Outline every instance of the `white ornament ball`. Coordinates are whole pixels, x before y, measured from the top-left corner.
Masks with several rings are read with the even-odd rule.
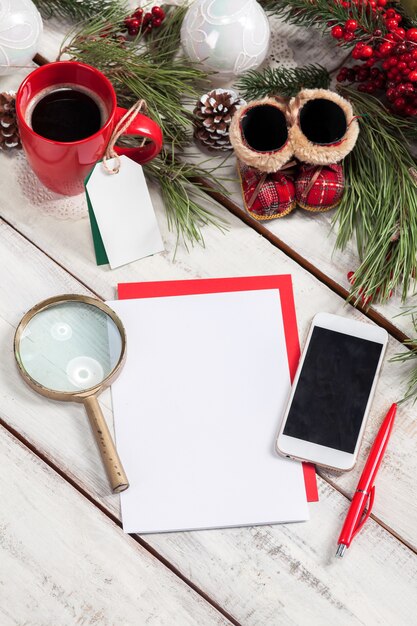
[[[215,71],[221,74],[225,78],[232,78],[252,69],[259,67],[265,59],[269,50],[270,34],[270,29],[267,15],[256,0],[195,0],[188,10],[183,23],[181,33],[181,39],[184,50],[190,60],[199,62],[206,70]]]
[[[39,12],[31,0],[0,0],[0,75],[4,75],[17,71],[18,68],[29,64],[37,52],[39,42],[43,29],[42,20]]]

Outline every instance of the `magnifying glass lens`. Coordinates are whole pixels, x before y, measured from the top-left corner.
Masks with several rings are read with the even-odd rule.
[[[119,329],[109,315],[97,307],[81,302],[69,301],[56,304],[36,313],[25,327],[21,335],[18,350],[21,364],[28,375],[37,383],[50,390],[58,392],[78,393],[100,385],[113,371],[120,359],[122,352],[122,340]]]

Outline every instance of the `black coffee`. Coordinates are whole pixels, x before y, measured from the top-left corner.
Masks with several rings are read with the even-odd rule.
[[[48,139],[63,142],[70,142],[82,140],[96,133],[102,127],[102,112],[96,101],[85,92],[70,87],[57,89],[46,94],[34,107],[31,118],[31,126],[36,133]]]

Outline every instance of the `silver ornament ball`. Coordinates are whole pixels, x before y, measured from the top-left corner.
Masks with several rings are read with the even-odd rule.
[[[6,75],[18,70],[18,68],[28,65],[37,53],[39,41],[43,30],[42,20],[39,12],[31,0],[0,0],[0,75]]]
[[[188,10],[183,23],[181,33],[181,39],[183,48],[190,60],[198,62],[205,70],[218,72],[223,78],[232,78],[252,69],[259,67],[265,59],[269,50],[270,36],[270,28],[267,16],[265,12],[256,0],[195,0]]]

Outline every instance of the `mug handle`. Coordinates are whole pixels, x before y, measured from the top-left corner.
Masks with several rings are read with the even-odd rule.
[[[161,128],[157,123],[145,115],[138,113],[133,120],[124,133],[126,135],[134,135],[144,137],[152,140],[143,147],[136,147],[132,148],[115,146],[116,153],[120,155],[124,155],[141,164],[145,163],[151,160],[159,154],[162,148],[163,142],[163,137]],[[117,107],[115,117],[115,126],[127,112],[127,108]]]

